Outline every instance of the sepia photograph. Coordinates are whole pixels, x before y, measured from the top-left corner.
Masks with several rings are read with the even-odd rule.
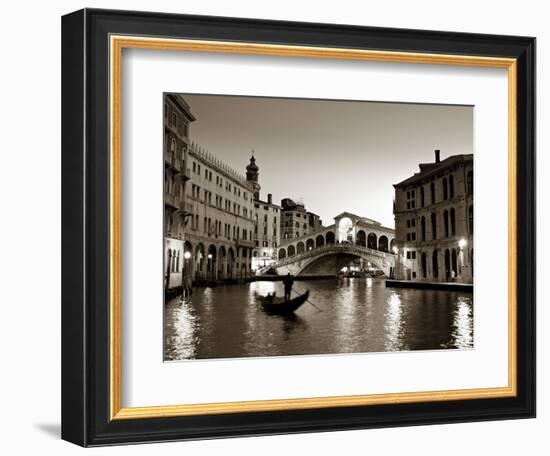
[[[473,142],[473,106],[167,93],[163,95],[164,166],[164,329],[164,361],[431,350],[472,349],[474,345],[473,279],[474,275]]]

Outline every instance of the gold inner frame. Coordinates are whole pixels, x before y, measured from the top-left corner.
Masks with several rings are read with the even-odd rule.
[[[110,41],[110,267],[110,419],[127,419],[169,417],[247,412],[271,411],[420,402],[511,397],[517,395],[517,337],[516,333],[517,301],[516,279],[517,255],[516,249],[517,231],[516,205],[517,157],[516,123],[517,115],[517,59],[476,56],[432,54],[265,44],[125,36],[111,35]],[[129,48],[140,49],[262,55],[326,59],[355,60],[497,68],[508,69],[508,278],[508,385],[503,387],[380,394],[303,398],[141,407],[122,407],[122,335],[122,267],[121,244],[122,222],[121,192],[122,188],[121,102],[122,90],[122,51]]]

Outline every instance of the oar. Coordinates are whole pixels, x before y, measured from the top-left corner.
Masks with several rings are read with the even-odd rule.
[[[308,299],[306,299],[306,302],[310,303],[312,306],[321,312],[325,311],[324,310],[320,308],[313,303]],[[299,295],[299,293],[293,289],[292,290],[293,292]]]

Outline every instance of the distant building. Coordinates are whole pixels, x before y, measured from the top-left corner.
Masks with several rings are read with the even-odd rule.
[[[267,193],[267,201],[260,200],[259,168],[256,162],[254,155],[251,155],[250,162],[246,168],[246,176],[247,182],[254,192],[254,239],[255,247],[253,250],[252,265],[251,266],[253,271],[259,268],[268,266],[276,260],[277,252],[277,248],[280,242],[280,233],[279,224],[281,207],[272,203],[272,193]]]
[[[308,211],[306,211],[304,204],[296,202],[290,198],[281,199],[281,226],[280,228],[282,240],[296,238],[311,234],[323,228],[322,226],[322,222],[318,215]]]
[[[189,124],[195,120],[185,100],[180,95],[166,95],[164,114],[165,133],[165,289],[181,287],[183,280],[202,281],[245,278],[251,274],[252,251],[255,247],[254,236],[254,189],[243,176],[197,145],[189,142]]]
[[[394,207],[397,260],[395,274],[397,279],[472,283],[474,266],[473,237],[473,154],[451,156],[441,161],[440,150],[435,150],[435,162],[420,164],[418,173],[395,185],[395,200]]]

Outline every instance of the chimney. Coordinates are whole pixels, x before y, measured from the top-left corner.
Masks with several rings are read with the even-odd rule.
[[[270,193],[267,194],[268,204],[272,204],[272,194]]]
[[[435,161],[436,163],[440,163],[440,151],[441,150],[437,149],[435,151]]]

